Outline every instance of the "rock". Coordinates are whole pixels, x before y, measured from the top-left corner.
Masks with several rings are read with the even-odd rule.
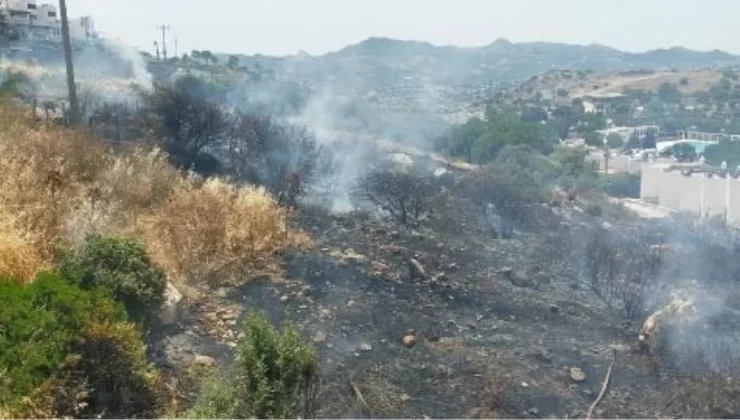
[[[414,335],[408,334],[403,337],[402,341],[405,347],[408,348],[412,348],[416,343],[416,339]]]
[[[551,304],[549,307],[551,313],[555,314],[559,313],[560,309],[560,307],[554,304]]]
[[[569,375],[572,380],[576,382],[581,382],[585,380],[586,376],[582,369],[581,369],[577,367],[571,367],[569,370]]]
[[[404,393],[399,397],[402,402],[407,402],[411,400],[411,396],[407,394]]]
[[[426,273],[422,265],[419,261],[412,257],[409,261],[409,274],[411,279],[418,279],[425,280],[427,277]]]
[[[509,279],[511,283],[515,286],[524,288],[533,286],[533,282],[531,278],[527,272],[523,270],[517,270],[512,272]]]
[[[196,354],[193,361],[193,364],[201,366],[212,366],[216,364],[216,363],[215,359],[209,356],[198,354]]]
[[[287,302],[289,298],[287,295],[284,295],[280,297],[280,302],[283,303]]]
[[[314,335],[313,342],[319,344],[326,342],[328,338],[327,332],[319,331]]]
[[[221,319],[224,321],[228,321],[233,320],[237,318],[237,314],[233,312],[229,311],[222,314],[221,315]]]
[[[537,415],[539,414],[539,410],[537,408],[533,407],[534,408],[530,408],[527,412],[532,415]]]
[[[177,323],[181,314],[181,303],[183,296],[181,292],[177,289],[173,283],[167,282],[165,293],[165,300],[161,309],[159,318],[163,325],[171,325]]]
[[[361,342],[359,346],[359,350],[364,351],[372,351],[372,345],[368,343],[363,341],[364,342]]]
[[[524,388],[528,388],[529,386],[530,385],[526,382],[522,382],[521,385]]]

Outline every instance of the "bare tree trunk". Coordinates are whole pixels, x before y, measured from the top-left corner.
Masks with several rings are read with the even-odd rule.
[[[79,123],[80,113],[75,83],[74,70],[69,27],[66,4],[66,0],[59,0],[59,5],[61,17],[63,45],[64,55],[65,56],[69,102],[70,106],[69,111],[69,118],[70,124],[75,125]]]

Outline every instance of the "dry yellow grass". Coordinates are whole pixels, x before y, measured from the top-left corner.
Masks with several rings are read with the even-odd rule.
[[[30,280],[38,270],[46,268],[52,263],[57,247],[77,245],[92,232],[131,236],[141,239],[147,246],[154,260],[166,269],[171,279],[186,290],[219,281],[246,278],[246,269],[266,267],[281,250],[310,243],[307,235],[288,228],[288,213],[263,189],[250,186],[238,187],[222,179],[203,180],[192,174],[185,176],[168,164],[166,155],[156,150],[138,149],[126,154],[114,155],[83,131],[54,127],[37,127],[21,109],[5,105],[0,110],[0,214],[0,275],[11,275]]]

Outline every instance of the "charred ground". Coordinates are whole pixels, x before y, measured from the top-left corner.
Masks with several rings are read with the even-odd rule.
[[[277,323],[294,322],[320,350],[323,372],[321,417],[524,417],[528,418],[583,417],[598,394],[612,358],[617,355],[608,392],[593,414],[599,417],[627,418],[708,415],[713,417],[733,412],[732,401],[722,397],[714,403],[680,397],[682,391],[695,396],[703,382],[717,377],[706,367],[689,373],[679,371],[674,353],[666,352],[661,359],[640,353],[635,340],[644,314],[661,303],[655,291],[667,287],[660,274],[644,291],[645,308],[630,319],[618,299],[610,301],[596,289],[580,264],[589,265],[588,257],[576,257],[600,235],[609,236],[636,229],[644,234],[632,246],[648,247],[665,242],[681,243],[686,238],[673,235],[675,222],[642,221],[618,208],[597,217],[584,211],[590,199],[581,199],[565,207],[537,206],[537,226],[517,227],[512,239],[497,239],[464,225],[455,229],[407,229],[371,214],[353,213],[338,215],[316,207],[301,209],[294,223],[310,231],[316,240],[314,249],[284,256],[284,277],[254,279],[238,290],[227,291],[196,308],[192,318],[156,346],[165,359],[177,358],[188,364],[194,353],[209,354],[227,365],[236,333],[228,332],[244,311],[263,310]],[[401,339],[413,334],[416,344],[408,348]],[[667,256],[661,267],[676,266]],[[729,392],[736,388],[724,382]]]

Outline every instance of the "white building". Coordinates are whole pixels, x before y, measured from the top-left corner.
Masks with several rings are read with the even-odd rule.
[[[0,0],[0,13],[6,20],[12,32],[16,34],[18,38],[50,40],[61,41],[61,22],[56,4],[40,3],[36,0]],[[88,15],[79,18],[69,19],[70,35],[73,41],[86,42],[98,37],[92,18]]]
[[[61,35],[61,27],[56,6],[51,4],[39,4],[37,0],[0,0],[0,12],[7,22],[11,33],[20,39],[53,40],[59,40]]]
[[[70,38],[76,41],[87,42],[98,38],[98,34],[95,28],[94,22],[91,16],[84,16],[77,18],[69,19]]]

